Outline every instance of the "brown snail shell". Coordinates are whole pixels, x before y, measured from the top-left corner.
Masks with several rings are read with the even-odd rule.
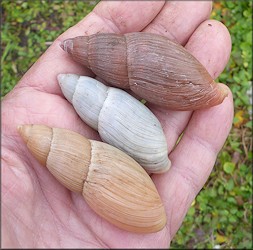
[[[166,215],[165,210],[155,186],[150,177],[142,167],[129,156],[118,149],[108,144],[101,142],[87,139],[79,134],[69,130],[57,128],[52,128],[42,125],[24,125],[19,127],[19,132],[33,156],[52,173],[59,182],[72,191],[81,193],[89,206],[99,215],[114,225],[122,229],[133,232],[142,233],[147,233],[156,232],[162,230],[166,223]]]
[[[139,96],[151,103],[171,109],[176,110],[194,110],[209,107],[220,104],[227,95],[227,91],[222,85],[215,83],[210,75],[201,63],[182,46],[171,41],[167,38],[160,35],[138,32],[123,34],[101,33],[88,36],[81,36],[65,40],[61,43],[61,47],[71,55],[74,60],[89,68],[98,76],[110,84],[120,88],[130,89]]]

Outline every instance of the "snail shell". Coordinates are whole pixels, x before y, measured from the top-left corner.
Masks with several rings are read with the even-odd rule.
[[[61,47],[71,55],[74,60],[89,68],[98,76],[110,84],[120,88],[129,88],[140,97],[151,103],[171,109],[176,110],[193,110],[210,107],[221,103],[228,93],[226,89],[220,84],[215,83],[210,75],[201,63],[182,46],[171,41],[167,38],[159,35],[148,33],[136,32],[122,35],[121,34],[101,33],[88,36],[81,36],[65,40],[61,43]]]
[[[160,231],[166,225],[166,217],[165,210],[155,186],[151,179],[144,169],[135,161],[125,153],[114,147],[105,143],[87,139],[79,134],[65,129],[56,128],[52,128],[42,125],[24,125],[19,127],[19,131],[29,150],[40,163],[48,168],[48,169],[56,178],[60,182],[66,187],[72,191],[81,193],[89,206],[99,215],[114,225],[122,229],[133,232],[144,233],[148,233]]]
[[[161,173],[167,171],[171,164],[168,158],[168,151],[166,139],[160,123],[153,113],[144,105],[139,101],[123,90],[112,87],[108,87],[93,78],[71,74],[60,74],[58,77],[59,84],[65,97],[72,104],[76,111],[84,122],[99,132],[101,139],[105,142],[116,147],[125,152],[132,157],[149,173]]]

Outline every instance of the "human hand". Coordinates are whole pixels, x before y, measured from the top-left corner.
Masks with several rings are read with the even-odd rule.
[[[219,22],[207,20],[211,11],[211,2],[180,2],[147,1],[111,2],[106,1],[98,4],[92,13],[61,35],[37,62],[30,69],[23,77],[15,88],[2,100],[2,203],[3,247],[26,247],[35,248],[48,247],[125,248],[134,248],[167,247],[180,226],[191,203],[208,178],[216,159],[218,153],[226,139],[232,123],[233,113],[233,104],[231,92],[221,105],[207,109],[191,112],[183,112],[167,110],[150,105],[151,110],[157,115],[164,129],[167,139],[172,164],[171,168],[166,174],[151,176],[162,198],[167,214],[167,225],[163,230],[157,233],[144,235],[131,233],[118,229],[95,214],[88,206],[80,194],[70,192],[59,183],[55,179],[46,168],[42,168],[31,155],[17,132],[17,125],[24,124],[42,124],[70,129],[93,139],[99,139],[98,134],[81,121],[69,102],[63,97],[56,78],[59,73],[73,73],[93,76],[91,72],[71,60],[67,54],[59,46],[60,42],[67,38],[99,32],[109,32],[124,33],[138,31],[158,33],[182,44],[205,66],[213,78],[217,77],[223,70],[229,58],[231,46],[230,36],[225,27]],[[174,147],[179,136],[184,130],[184,134],[178,145]]]

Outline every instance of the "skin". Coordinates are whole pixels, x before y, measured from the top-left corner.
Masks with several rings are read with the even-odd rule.
[[[233,100],[230,90],[228,96],[220,105],[210,108],[193,112],[177,112],[160,108],[149,106],[160,120],[166,134],[172,163],[170,170],[166,174],[151,176],[160,194],[166,209],[167,217],[167,225],[163,230],[157,233],[144,235],[131,233],[121,230],[108,223],[95,214],[87,205],[81,195],[69,191],[56,181],[46,168],[41,167],[28,151],[17,131],[17,124],[44,124],[53,127],[60,127],[72,130],[92,139],[99,139],[98,134],[81,121],[70,104],[64,98],[57,83],[57,73],[73,73],[94,76],[91,72],[71,60],[69,56],[59,46],[60,42],[67,38],[99,32],[109,32],[124,33],[136,31],[151,32],[161,34],[184,45],[207,69],[213,78],[217,77],[223,70],[230,56],[231,44],[230,36],[224,25],[216,21],[208,19],[212,8],[212,2],[174,1],[153,1],[138,1],[105,1],[98,4],[92,12],[77,24],[58,37],[51,47],[45,52],[23,77],[13,90],[2,100],[2,241],[2,247],[23,248],[65,248],[69,247],[106,248],[152,248],[168,247],[173,237],[179,228],[192,202],[205,183],[215,163],[218,153],[221,149],[227,137],[231,127],[233,116]],[[184,130],[184,135],[175,148],[179,136]]]

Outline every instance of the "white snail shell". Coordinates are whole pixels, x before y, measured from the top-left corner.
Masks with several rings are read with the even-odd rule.
[[[171,164],[168,158],[168,151],[166,139],[160,123],[153,113],[144,105],[139,101],[123,90],[112,87],[108,87],[95,79],[85,76],[81,76],[74,74],[58,74],[58,81],[62,91],[67,100],[71,103],[78,114],[84,122],[99,132],[100,137],[103,141],[120,149],[132,157],[149,173],[162,173],[168,170]]]

